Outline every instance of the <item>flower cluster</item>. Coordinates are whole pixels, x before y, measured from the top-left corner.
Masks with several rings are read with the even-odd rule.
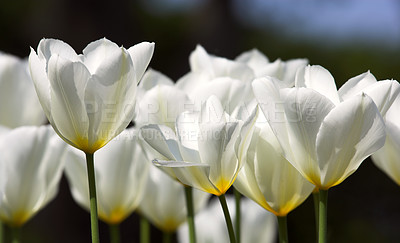
[[[197,46],[189,57],[190,71],[176,82],[156,70],[147,69],[154,51],[154,43],[143,42],[126,49],[104,38],[91,43],[79,54],[69,45],[59,40],[42,39],[36,50],[32,48],[27,61],[0,52],[0,220],[11,227],[20,227],[55,197],[61,176],[65,171],[74,200],[91,213],[92,242],[99,242],[98,218],[110,226],[111,242],[119,242],[118,225],[135,211],[142,217],[141,242],[150,242],[148,227],[149,222],[162,231],[166,243],[176,231],[180,242],[274,242],[276,226],[273,216],[277,216],[280,242],[288,242],[286,223],[286,216],[313,194],[317,204],[318,242],[327,242],[327,191],[353,174],[365,159],[371,155],[376,165],[390,176],[396,183],[400,185],[400,123],[398,117],[400,106],[400,84],[394,80],[378,81],[369,71],[350,79],[338,89],[330,72],[321,66],[308,64],[306,59],[270,62],[267,57],[256,49],[243,53],[233,60],[208,54],[203,47]],[[224,214],[220,215],[214,198],[209,200],[213,195],[218,198]],[[228,204],[225,196],[231,189],[235,195],[235,200],[229,195]],[[46,117],[51,126],[45,124]]]

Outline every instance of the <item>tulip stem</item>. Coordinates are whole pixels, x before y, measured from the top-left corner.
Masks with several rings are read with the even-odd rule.
[[[327,235],[327,206],[328,194],[328,190],[319,190],[319,217],[318,221],[319,227],[318,233],[319,243],[326,243]]]
[[[235,220],[235,225],[236,239],[237,243],[240,243],[241,233],[241,196],[240,192],[235,189],[234,188],[235,203],[236,207]]]
[[[19,243],[21,242],[20,237],[21,239],[21,227],[10,227],[12,239],[12,241],[10,242],[15,243]]]
[[[170,232],[163,232],[163,241],[161,242],[166,243],[171,243],[172,241],[172,233]]]
[[[228,230],[230,241],[230,243],[236,243],[235,235],[232,222],[227,204],[226,199],[224,194],[223,194],[219,196],[218,197],[222,207],[225,218],[226,223]]]
[[[277,216],[278,224],[279,238],[279,242],[282,243],[288,243],[288,238],[287,221],[287,216]]]
[[[88,176],[89,189],[90,203],[90,209],[91,225],[91,229],[92,243],[99,243],[99,239],[98,220],[97,201],[96,192],[95,173],[94,164],[94,154],[92,153],[86,153],[87,170]]]
[[[317,191],[312,193],[313,197],[314,204],[315,218],[316,235],[316,239],[318,240],[318,235],[319,223],[318,225],[319,217],[319,192]]]
[[[119,224],[109,224],[110,240],[111,243],[120,243],[120,231]]]
[[[196,236],[195,227],[194,216],[193,197],[192,187],[186,186],[184,186],[185,192],[186,201],[187,213],[187,218],[189,233],[189,242],[192,243],[196,243]]]
[[[5,231],[4,226],[2,221],[0,219],[0,243],[3,243],[4,241],[4,233]]]
[[[150,243],[150,224],[146,217],[145,217],[142,215],[140,219],[140,243]]]

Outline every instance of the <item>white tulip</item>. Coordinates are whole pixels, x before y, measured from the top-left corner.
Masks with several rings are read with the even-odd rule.
[[[167,175],[159,169],[154,166],[151,166],[149,175],[145,191],[146,192],[139,206],[138,210],[140,214],[146,217],[151,223],[164,232],[175,232],[178,227],[187,219],[187,212],[185,194],[184,188],[181,183],[178,182]],[[210,195],[210,194],[194,189],[193,193],[194,211],[196,212],[205,206]]]
[[[306,180],[283,156],[283,149],[267,123],[259,129],[255,129],[247,154],[244,158],[246,161],[233,186],[242,194],[251,199],[260,205],[265,209],[273,213],[278,216],[285,216],[306,200],[313,190],[315,186]]]
[[[2,221],[14,227],[18,227],[24,224],[51,201],[54,199],[58,191],[58,187],[64,166],[62,159],[65,153],[66,145],[53,131],[50,126],[32,127],[24,126],[9,131],[0,137],[0,217]]]
[[[61,138],[71,145],[87,153],[91,154],[103,146],[127,127],[134,115],[136,87],[146,68],[152,56],[154,48],[154,43],[143,42],[128,49],[121,47],[106,39],[102,39],[92,42],[83,50],[83,54],[79,55],[67,44],[59,40],[49,39],[42,39],[39,44],[36,53],[32,48],[29,58],[30,71],[43,109],[52,126]]]
[[[3,53],[0,52],[0,125],[11,128],[15,128],[19,126],[30,125],[36,125],[36,126],[45,124],[46,118],[43,112],[30,76],[28,68],[28,63],[26,59],[19,59],[18,57]]]
[[[99,218],[109,224],[119,224],[135,210],[139,204],[144,194],[148,173],[149,159],[136,135],[136,131],[132,129],[127,129],[114,139],[106,146],[95,154],[95,170],[98,207]],[[79,205],[88,210],[90,206],[89,198],[88,181],[84,154],[80,151],[70,147],[65,157],[66,171],[67,178],[69,182],[73,198]]]
[[[333,78],[328,71],[318,66],[309,66],[298,72],[296,79],[296,86],[312,86],[314,89],[301,87],[280,89],[273,78],[263,78],[253,81],[253,90],[261,108],[282,147],[285,158],[308,180],[320,189],[325,190],[340,183],[357,170],[363,160],[383,146],[385,139],[385,125],[377,107],[371,98],[364,93],[356,95],[342,101],[336,89]],[[381,93],[382,97],[387,95],[386,91]]]
[[[270,63],[267,57],[257,50],[252,50],[241,54],[234,60],[216,56],[207,53],[203,47],[198,45],[191,54],[189,59],[191,71],[176,82],[176,86],[186,92],[193,101],[197,104],[205,101],[209,96],[214,95],[220,100],[229,115],[239,106],[246,106],[254,100],[254,96],[252,91],[251,82],[254,78],[269,76],[283,80],[279,83],[285,87],[292,87],[294,84],[294,79],[297,69],[304,66],[309,62],[305,59],[295,59],[284,62],[279,59],[272,63]]]
[[[254,125],[258,110],[256,109],[246,121],[237,120],[225,113],[221,104],[215,96],[211,96],[203,106],[200,113],[183,112],[177,119],[176,126],[176,134],[171,128],[160,125],[149,125],[141,128],[141,133],[145,141],[169,161],[156,160],[156,164],[169,170],[166,172],[175,177],[184,184],[210,193],[219,196],[225,193],[233,183],[238,173],[242,166],[241,160],[238,160],[235,151],[235,146],[240,151],[238,155],[240,157],[247,148],[250,139],[250,135]],[[238,138],[243,138],[242,143],[237,144]]]

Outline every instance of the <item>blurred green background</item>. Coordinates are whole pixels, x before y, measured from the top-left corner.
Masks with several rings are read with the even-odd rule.
[[[328,69],[336,79],[338,87],[350,78],[369,70],[379,79],[400,79],[400,2],[393,0],[345,0],[329,1],[307,0],[265,0],[157,0],[125,1],[121,0],[107,1],[47,0],[0,0],[0,50],[22,57],[29,56],[30,47],[35,49],[41,38],[57,38],[69,43],[78,53],[91,41],[105,37],[127,48],[144,40],[156,42],[156,50],[149,67],[160,71],[175,80],[189,71],[188,56],[199,43],[210,53],[227,58],[234,58],[243,52],[256,47],[272,61],[277,59],[308,58],[311,64],[319,64]],[[355,173],[340,185],[331,189],[329,193],[328,220],[329,242],[400,242],[400,188],[367,159]],[[63,178],[57,198],[24,226],[22,242],[51,242],[68,243],[90,242],[90,229],[89,214],[73,202],[65,179]],[[315,242],[313,201],[311,197],[288,217],[289,235],[290,242]],[[122,242],[138,242],[138,217],[134,214],[121,225]],[[108,228],[101,222],[100,227],[102,242],[108,242]],[[155,235],[160,232],[153,229]],[[152,242],[158,242],[155,236]]]

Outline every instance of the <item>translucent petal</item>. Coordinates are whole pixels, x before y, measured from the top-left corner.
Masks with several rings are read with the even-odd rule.
[[[377,108],[371,98],[363,94],[349,99],[343,102],[333,109],[324,119],[317,137],[317,153],[321,175],[321,184],[317,185],[320,188],[327,189],[340,183],[355,171],[359,167],[363,160],[383,146],[385,139],[385,126]]]

